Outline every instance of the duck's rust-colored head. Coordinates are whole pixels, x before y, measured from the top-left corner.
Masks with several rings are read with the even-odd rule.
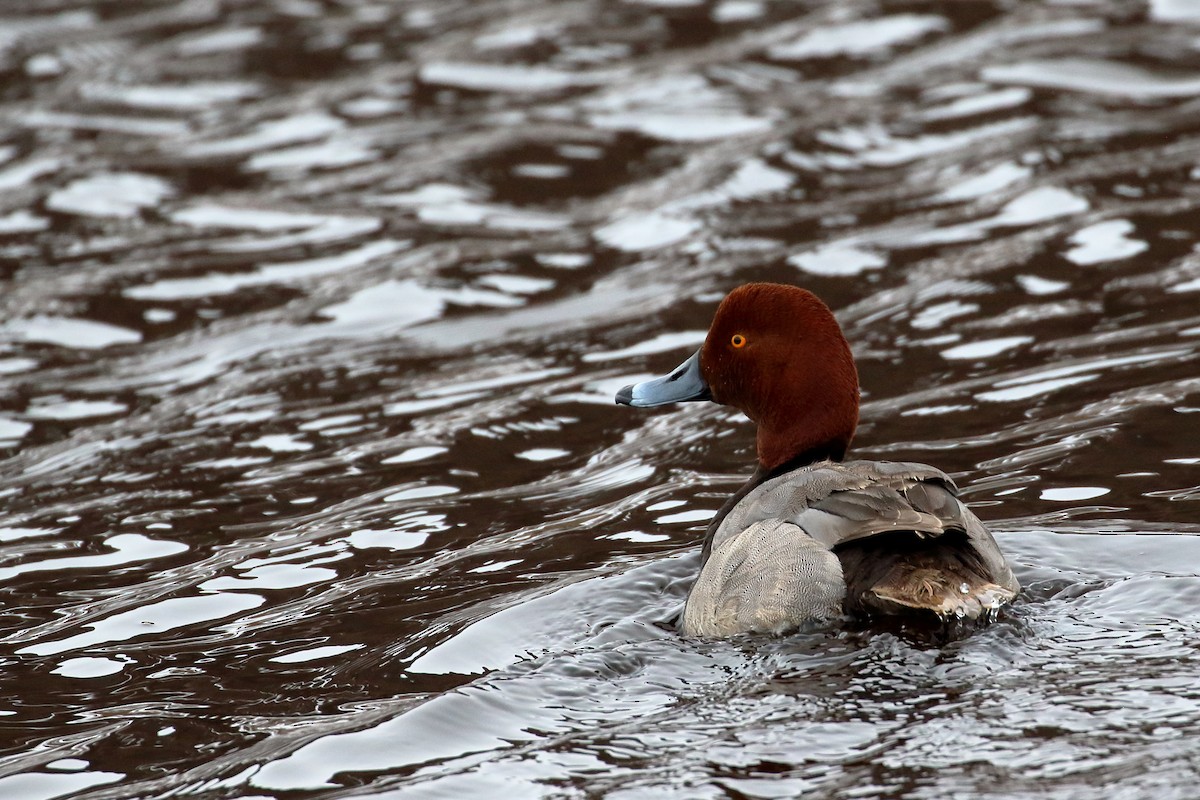
[[[709,400],[740,409],[758,425],[757,441],[758,461],[768,471],[791,462],[810,462],[826,458],[841,461],[853,437],[858,418],[859,392],[857,373],[851,351],[831,310],[811,292],[794,286],[758,283],[743,285],[732,292],[720,303],[702,348],[668,376],[622,388],[615,401],[642,408],[689,400]]]

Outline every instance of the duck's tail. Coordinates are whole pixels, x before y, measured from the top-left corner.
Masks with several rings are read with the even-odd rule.
[[[955,577],[939,571],[919,568],[907,569],[900,568],[896,570],[901,574],[873,586],[869,591],[870,598],[866,603],[885,613],[897,613],[907,609],[927,609],[944,618],[976,619],[989,611],[997,609],[1013,599],[1013,592],[989,581],[964,579],[954,586]]]
[[[1015,590],[995,583],[964,537],[951,531],[934,539],[912,532],[873,537],[870,548],[848,548],[838,553],[842,561],[847,585],[846,610],[878,614],[911,614],[913,610],[927,610],[944,619],[976,619],[1010,602],[1015,596]]]

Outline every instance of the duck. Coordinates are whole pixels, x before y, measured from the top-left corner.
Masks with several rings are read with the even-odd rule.
[[[1020,588],[1011,566],[986,526],[959,498],[957,484],[943,471],[922,463],[845,459],[859,420],[859,379],[851,348],[831,309],[812,292],[790,284],[752,283],[737,287],[720,302],[701,348],[668,374],[619,389],[616,403],[642,409],[689,401],[708,401],[738,409],[756,424],[757,465],[749,479],[726,501],[707,527],[698,570],[679,623],[684,636],[718,639],[741,634],[781,634],[812,624],[857,617],[943,621],[988,619],[1015,598]]]

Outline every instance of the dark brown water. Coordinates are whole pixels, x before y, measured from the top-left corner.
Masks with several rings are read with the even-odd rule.
[[[6,0],[0,25],[0,698],[0,797],[19,800],[194,797],[1189,798],[1200,777],[1200,7],[1194,2],[628,2],[281,0],[273,2]],[[856,628],[709,644],[683,640],[670,627],[692,576],[704,522],[750,469],[751,426],[715,405],[643,413],[611,404],[617,386],[673,366],[696,346],[720,296],[751,279],[800,283],[828,300],[855,345],[865,396],[858,456],[929,461],[951,472],[1017,564],[1024,590],[1013,610],[988,629],[943,641]]]

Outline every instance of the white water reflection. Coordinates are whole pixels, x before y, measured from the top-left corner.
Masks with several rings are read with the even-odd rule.
[[[1037,87],[1061,89],[1110,95],[1142,100],[1160,98],[1180,98],[1200,95],[1200,78],[1160,74],[1124,63],[1096,59],[1064,58],[1025,61],[1009,65],[987,67],[981,72],[983,79],[997,83],[1011,83]]]
[[[1034,341],[1031,336],[1008,336],[966,343],[949,348],[941,352],[942,357],[951,360],[972,360],[988,358],[1005,352]]]
[[[1003,162],[978,175],[960,180],[944,190],[936,197],[941,201],[956,202],[981,198],[999,191],[1012,184],[1026,179],[1032,175],[1032,168],[1013,162]]]
[[[0,527],[0,542],[6,542],[35,537],[49,536],[61,532],[59,528],[6,527]]]
[[[35,215],[26,210],[19,210],[0,217],[0,235],[10,235],[24,233],[30,233],[45,230],[50,226],[50,222],[47,218]]]
[[[982,90],[957,98],[943,105],[934,107],[922,112],[920,118],[929,121],[939,121],[992,112],[1022,105],[1032,97],[1032,91],[1017,87],[992,91],[981,91],[987,87],[981,83],[978,88]]]
[[[762,16],[765,11],[764,3],[759,0],[721,0],[713,10],[712,17],[716,22],[725,23],[747,22]]]
[[[572,88],[597,86],[612,82],[621,73],[610,71],[584,72],[570,72],[547,67],[491,64],[475,64],[460,62],[429,63],[421,68],[420,77],[423,82],[478,91],[532,93],[553,93]]]
[[[471,574],[477,574],[493,572],[504,570],[517,564],[522,563],[523,559],[511,559],[502,561],[490,563],[466,571]]]
[[[1193,356],[1193,350],[1186,348],[1171,348],[1127,355],[1083,359],[1077,362],[1060,366],[1034,370],[1014,378],[997,381],[994,386],[1001,388],[1041,382],[1087,372],[1098,372],[1116,367],[1140,364],[1149,364],[1177,359],[1185,359]]]
[[[589,120],[594,127],[604,130],[618,130],[635,131],[654,138],[676,142],[703,142],[753,134],[768,130],[771,125],[770,119],[734,113],[704,112],[687,112],[681,111],[668,113],[645,111],[618,112],[592,115]]]
[[[849,241],[839,241],[819,246],[815,249],[788,256],[788,263],[802,271],[821,276],[855,276],[870,270],[886,267],[887,259],[879,253],[865,249]]]
[[[39,364],[36,360],[28,358],[17,357],[15,358],[0,358],[0,375],[26,372],[32,369]]]
[[[755,158],[742,163],[734,172],[718,189],[719,193],[735,200],[748,200],[752,198],[761,197],[784,191],[792,186],[796,179],[794,174],[770,166],[760,159]]]
[[[679,332],[663,333],[645,341],[641,341],[627,347],[614,350],[585,353],[582,357],[583,362],[601,362],[672,351],[677,349],[698,346],[705,341],[707,330],[692,330]]]
[[[1017,275],[1016,280],[1021,289],[1034,296],[1042,296],[1054,294],[1064,291],[1070,287],[1070,282],[1053,280],[1034,275]]]
[[[345,128],[345,122],[337,117],[318,111],[301,113],[275,120],[259,123],[251,133],[216,140],[195,142],[186,146],[185,154],[194,158],[230,156],[247,156],[256,152],[322,138]]]
[[[264,31],[259,27],[233,27],[220,30],[195,34],[185,34],[176,41],[176,48],[180,54],[186,57],[203,56],[246,49],[264,41]]]
[[[382,240],[365,244],[353,250],[335,255],[299,261],[266,265],[249,274],[232,274],[218,273],[196,278],[178,278],[161,280],[151,284],[126,288],[123,292],[127,297],[140,300],[168,301],[231,294],[246,288],[297,281],[358,268],[401,251],[407,243],[389,240]]]
[[[58,171],[62,165],[61,159],[53,157],[38,157],[5,166],[0,172],[0,190],[9,190],[30,184],[38,178]]]
[[[67,638],[23,647],[15,652],[39,655],[52,655],[105,643],[123,641],[149,635],[159,634],[224,618],[260,607],[267,601],[262,595],[218,593],[197,596],[173,598],[115,614],[85,626],[91,630]]]
[[[72,569],[91,570],[167,557],[188,551],[188,547],[183,543],[149,538],[143,534],[123,533],[114,535],[104,540],[104,546],[113,549],[113,553],[83,556],[53,558],[42,561],[32,561],[0,568],[0,582],[28,573],[43,571],[58,571]]]
[[[276,235],[261,237],[239,237],[215,241],[210,246],[214,251],[236,253],[257,253],[309,245],[320,245],[352,240],[374,233],[382,227],[382,221],[377,218],[364,216],[314,215],[279,210],[251,209],[202,204],[178,210],[170,214],[173,220],[196,227],[267,232],[280,231]]]
[[[1108,494],[1111,490],[1104,487],[1076,486],[1045,489],[1041,491],[1039,498],[1043,500],[1059,501],[1061,502],[1086,500],[1093,499]]]
[[[1057,390],[1098,379],[1099,374],[1085,374],[1072,377],[1050,379],[1013,385],[1006,388],[980,392],[976,395],[978,399],[991,402],[1013,402],[1046,395]]]
[[[1184,293],[1200,291],[1200,277],[1174,284],[1166,290],[1171,293]],[[1192,328],[1181,332],[1185,335],[1194,335],[1195,330],[1200,330]]]
[[[382,770],[470,753],[484,752],[535,738],[526,728],[527,718],[518,711],[490,703],[486,694],[467,688],[461,693],[444,695],[401,716],[362,731],[329,735],[304,746],[289,756],[266,764],[248,780],[252,787],[280,791],[333,787],[332,778],[337,772]],[[489,721],[486,729],[472,723],[484,713]],[[553,730],[543,728],[543,735]]]
[[[506,25],[495,31],[476,37],[473,42],[474,46],[481,51],[494,50],[504,50],[529,46],[554,35],[559,32],[560,28],[556,23],[546,25]]]
[[[389,503],[417,499],[433,498],[458,493],[459,489],[453,486],[445,485],[419,485],[392,492],[382,498],[382,502]]]
[[[44,111],[35,109],[17,116],[16,121],[25,127],[33,129],[60,129],[93,133],[106,133],[158,138],[174,140],[186,135],[190,129],[186,122],[171,118],[156,118],[143,115],[127,116]]]
[[[541,265],[557,269],[578,270],[590,264],[592,260],[590,254],[578,253],[544,253],[535,255],[536,261]]]
[[[929,34],[947,30],[950,24],[945,18],[934,15],[900,14],[881,18],[813,28],[793,43],[774,46],[768,52],[771,58],[779,60],[799,60],[813,58],[824,58],[841,55],[861,57],[919,39]]]
[[[396,455],[382,460],[381,463],[386,464],[390,464],[409,463],[428,459],[446,452],[448,448],[440,446],[422,446],[410,448]]]
[[[175,190],[167,181],[157,177],[135,173],[101,173],[73,181],[67,187],[53,191],[46,200],[46,208],[63,213],[105,218],[129,218],[137,216],[143,209],[157,207],[164,199],[173,195]]]
[[[433,397],[395,402],[385,405],[382,412],[386,416],[401,416],[450,407],[471,401],[486,396],[485,392],[476,391]]]
[[[1200,24],[1200,6],[1191,0],[1149,0],[1149,12],[1151,19],[1163,22],[1176,22]]]
[[[555,282],[549,279],[528,277],[524,276],[493,273],[479,277],[476,282],[482,286],[514,295],[532,295],[547,291],[555,286]]]
[[[691,74],[677,74],[619,87],[599,95],[587,97],[582,103],[591,125],[599,129],[635,131],[654,138],[674,142],[707,142],[759,133],[771,129],[771,118],[738,112],[738,102],[731,93],[717,88],[702,76]]]
[[[927,307],[913,317],[910,323],[912,327],[922,330],[931,330],[942,326],[942,323],[948,320],[978,312],[980,308],[978,304],[965,302],[958,300],[952,300]]]
[[[266,449],[276,453],[306,452],[312,450],[314,445],[293,434],[269,434],[244,443],[246,447]]]
[[[643,719],[677,703],[679,694],[697,689],[678,682],[669,668],[660,677],[670,686],[638,673],[655,670],[663,657],[688,658],[654,626],[633,624],[615,638],[598,620],[621,620],[632,613],[653,614],[674,601],[656,596],[663,586],[694,563],[692,556],[640,568],[609,578],[597,578],[560,587],[555,592],[498,612],[474,624],[414,662],[408,671],[425,674],[476,674],[510,665],[562,645],[562,630],[572,631],[571,638],[586,637],[592,641],[577,654],[570,652],[549,659],[544,668],[499,675],[496,685],[487,679],[453,693],[447,693],[363,730],[323,736],[268,764],[248,779],[251,786],[277,790],[330,787],[338,773],[380,770],[452,759],[475,761],[476,755],[501,749],[545,735],[594,726],[594,714],[612,693],[607,687],[615,685],[627,709],[615,714]],[[575,673],[601,676],[604,691],[572,690]],[[517,693],[525,700],[518,704],[495,704],[501,693]],[[696,669],[692,678],[719,679],[723,671],[710,676]],[[617,673],[605,663],[609,657],[616,659]],[[707,658],[696,656],[693,666],[706,665]],[[626,658],[634,669],[623,668]]]
[[[909,408],[901,412],[902,416],[940,416],[947,414],[963,411],[971,410],[974,406],[962,404],[945,404],[929,406]]]
[[[242,572],[239,577],[225,576],[211,579],[197,586],[201,591],[212,592],[249,589],[256,590],[278,590],[302,587],[330,581],[338,576],[336,570],[303,564],[293,564],[287,563],[254,566]]]
[[[0,443],[7,444],[14,443],[28,434],[34,426],[30,423],[5,417],[0,417]]]
[[[715,187],[680,199],[660,209],[664,213],[685,216],[691,213],[778,194],[787,190],[795,184],[796,177],[793,173],[770,166],[760,159],[749,159],[737,167],[729,177]]]
[[[373,206],[410,208],[421,222],[434,226],[459,226],[480,225],[499,230],[528,231],[550,231],[566,227],[570,222],[569,218],[561,214],[523,209],[499,204],[481,202],[483,192],[451,184],[430,183],[410,191],[372,196],[365,201]]]
[[[853,154],[852,162],[874,167],[893,167],[941,154],[979,145],[986,140],[1002,137],[1013,137],[1030,128],[1034,122],[1027,118],[1016,118],[943,134],[929,134],[905,137],[874,124],[866,126],[848,126],[833,130],[822,130],[817,135],[818,140],[831,147],[846,150]]]
[[[1128,258],[1146,251],[1150,247],[1146,242],[1128,237],[1136,228],[1130,221],[1118,219],[1097,223],[1076,231],[1069,240],[1074,246],[1063,255],[1071,262],[1081,266],[1089,266]]]
[[[100,786],[118,781],[125,777],[124,773],[106,772],[56,772],[52,773],[32,772],[13,774],[0,779],[0,795],[15,800],[50,800],[83,791],[91,787]]]
[[[70,421],[109,416],[126,412],[129,408],[126,404],[115,401],[101,400],[69,400],[56,396],[50,397],[34,398],[25,411],[25,416],[30,419],[39,420]]]
[[[320,313],[342,328],[347,328],[385,323],[394,330],[441,317],[448,303],[471,306],[510,307],[521,305],[523,301],[498,292],[466,288],[450,290],[430,288],[411,280],[393,280],[360,290],[345,301],[322,309]]]
[[[548,367],[550,368],[506,371],[499,374],[470,381],[458,381],[423,389],[417,393],[419,397],[432,397],[457,395],[483,389],[494,389],[535,382],[569,373],[570,369],[566,367]]]
[[[352,532],[348,538],[349,545],[357,549],[385,548],[391,550],[406,550],[422,546],[427,540],[430,534],[424,531],[396,528],[394,529],[363,529]]]
[[[92,320],[39,315],[29,318],[12,320],[0,325],[0,335],[23,341],[58,345],[65,347],[88,349],[100,349],[115,345],[136,343],[142,340],[142,334],[135,330]]]
[[[236,469],[269,463],[273,460],[269,457],[239,456],[216,459],[208,459],[192,462],[190,466],[203,470],[213,470]]]
[[[365,142],[357,142],[345,135],[322,143],[299,145],[252,155],[246,163],[246,169],[252,171],[301,171],[345,167],[369,162],[378,158],[378,151]]]
[[[351,644],[349,645],[329,645],[310,648],[289,653],[271,658],[270,662],[287,664],[304,663],[325,659],[362,649],[363,644]]]
[[[1089,209],[1088,200],[1067,190],[1056,187],[1040,187],[1023,194],[1007,203],[989,224],[997,226],[1026,226],[1080,213]]]
[[[56,77],[65,72],[65,65],[58,57],[50,53],[38,53],[25,61],[24,68],[26,75],[35,78],[45,78]]]
[[[67,8],[44,14],[21,13],[17,11],[6,17],[4,29],[0,34],[0,49],[7,49],[18,43],[23,37],[82,31],[95,26],[99,21],[97,13],[91,9],[77,10]]]
[[[571,173],[571,169],[568,165],[547,163],[524,163],[513,167],[512,172],[513,176],[546,180],[557,180],[568,178]]]
[[[514,453],[514,457],[535,462],[542,462],[560,459],[566,456],[570,455],[570,451],[557,448],[535,448]]]
[[[119,673],[127,666],[127,662],[113,658],[99,657],[78,657],[64,660],[50,673],[72,678],[91,678],[104,677]]]
[[[693,509],[660,516],[655,519],[656,524],[670,524],[689,523],[706,522],[714,516],[716,511],[712,509]]]
[[[173,221],[199,228],[226,228],[238,230],[251,230],[264,232],[310,228],[326,223],[332,217],[312,213],[255,207],[229,206],[203,202],[182,207],[171,212],[169,216]]]
[[[262,87],[255,83],[240,81],[199,81],[172,85],[143,85],[85,84],[78,90],[84,99],[112,105],[124,105],[138,109],[174,111],[193,111],[241,101],[257,97],[262,93]]]
[[[664,248],[685,241],[700,228],[700,222],[694,219],[657,212],[638,212],[624,215],[595,231],[597,241],[609,247],[628,252],[648,251]]]

